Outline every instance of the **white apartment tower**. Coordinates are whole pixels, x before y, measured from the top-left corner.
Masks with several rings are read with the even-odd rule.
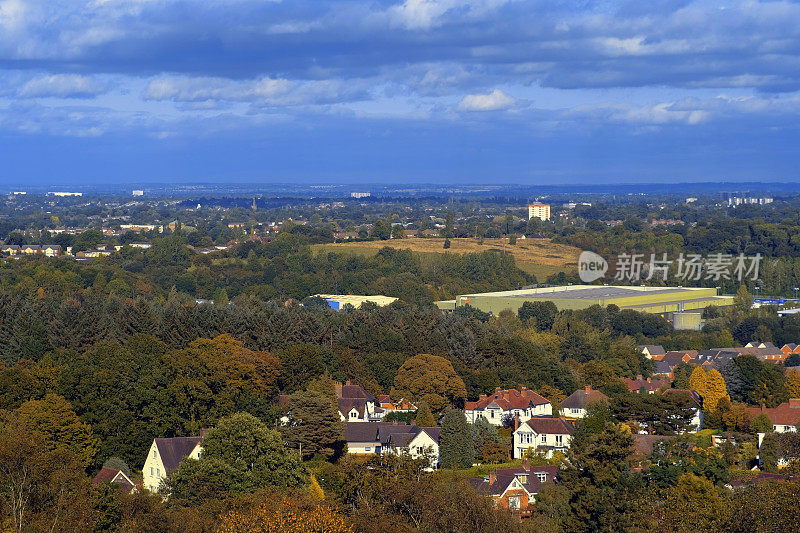
[[[543,221],[550,220],[551,216],[550,205],[537,202],[529,204],[528,209],[529,219],[538,218]]]

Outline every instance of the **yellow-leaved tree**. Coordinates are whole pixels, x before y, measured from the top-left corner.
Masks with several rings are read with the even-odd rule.
[[[702,367],[697,367],[692,373],[689,380],[690,387],[699,393],[703,398],[703,405],[706,410],[713,412],[717,410],[717,405],[722,398],[726,398],[730,400],[726,389],[726,385],[723,376],[715,369],[711,369],[707,371]]]
[[[800,398],[800,371],[796,370],[791,370],[786,373],[786,387],[790,398]]]

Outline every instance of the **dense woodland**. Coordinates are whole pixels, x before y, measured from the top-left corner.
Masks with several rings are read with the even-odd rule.
[[[619,378],[650,375],[653,364],[637,351],[637,344],[660,344],[669,349],[724,347],[759,340],[782,343],[800,340],[800,318],[777,316],[773,308],[749,309],[752,298],[743,288],[733,310],[707,309],[704,331],[676,333],[662,317],[609,307],[562,313],[546,303],[490,316],[468,307],[443,315],[431,302],[465,292],[517,288],[537,281],[516,267],[512,256],[490,252],[425,258],[386,247],[373,258],[310,251],[316,236],[289,227],[270,242],[244,242],[223,253],[199,254],[186,245],[212,236],[189,232],[146,236],[153,246],[145,251],[127,248],[109,257],[81,263],[69,258],[25,258],[0,262],[0,520],[4,527],[25,531],[539,531],[795,530],[799,481],[761,484],[735,492],[724,487],[736,476],[746,476],[755,459],[755,432],[765,425],[745,414],[745,405],[774,405],[800,394],[800,376],[751,357],[740,357],[712,376],[687,365],[677,368],[673,386],[705,391],[709,431],[735,436],[736,446],[714,448],[707,433],[679,437],[644,458],[632,455],[630,431],[642,426],[672,437],[685,429],[691,409],[677,400],[631,394]],[[562,482],[541,492],[533,518],[521,522],[469,488],[463,477],[483,474],[509,457],[510,429],[479,426],[462,428],[451,422],[465,402],[500,387],[530,387],[556,405],[584,384],[598,388],[613,398],[608,408],[597,408],[579,426],[567,457],[556,457]],[[343,454],[342,432],[330,382],[350,379],[371,393],[410,398],[420,403],[420,414],[468,445],[464,461],[427,475],[417,461],[379,456],[368,461]],[[169,481],[169,500],[143,492],[128,496],[107,485],[92,487],[88,479],[105,463],[138,473],[154,437],[195,435],[209,427],[203,460],[187,463]],[[597,250],[638,247],[649,232],[622,227],[562,235],[566,242],[590,242]],[[314,293],[386,294],[401,299],[390,306],[332,311]],[[775,470],[778,459],[800,446],[792,437],[769,435],[764,467]],[[281,428],[279,395],[289,395],[304,423]],[[728,251],[753,252],[761,243],[741,236],[722,239]],[[720,244],[699,242],[699,226],[678,237],[700,250]],[[795,255],[776,244],[767,255]]]

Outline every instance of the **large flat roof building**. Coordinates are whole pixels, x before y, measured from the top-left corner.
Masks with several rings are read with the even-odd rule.
[[[349,304],[358,309],[364,303],[368,302],[373,303],[380,307],[388,305],[397,300],[397,298],[380,295],[367,296],[361,295],[341,295],[317,294],[316,296],[325,300],[332,309],[337,310],[342,309]]]
[[[617,305],[621,309],[628,309],[659,314],[672,313],[704,308],[711,305],[722,306],[730,306],[733,302],[733,296],[716,296],[716,288],[656,287],[579,285],[552,287],[459,295],[453,300],[435,302],[439,309],[452,310],[460,306],[469,305],[482,311],[497,314],[506,309],[516,312],[527,301],[552,301],[559,310],[574,309],[584,309],[596,304],[604,307],[611,304]]]

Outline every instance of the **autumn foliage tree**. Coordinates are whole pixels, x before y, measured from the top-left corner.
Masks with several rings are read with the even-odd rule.
[[[400,368],[395,378],[391,393],[392,398],[409,398],[413,401],[425,401],[433,411],[439,412],[452,404],[458,404],[464,401],[466,397],[466,387],[463,381],[455,371],[452,364],[446,359],[442,357],[428,354],[419,354],[407,360]]]
[[[730,399],[727,393],[725,381],[719,371],[713,368],[707,371],[702,367],[698,366],[693,371],[690,377],[689,383],[691,388],[698,392],[703,398],[703,407],[710,412],[716,411],[718,402],[723,398]]]
[[[221,523],[218,533],[350,533],[354,531],[353,525],[343,516],[331,508],[324,505],[317,505],[310,507],[303,507],[286,498],[277,506],[268,502],[263,503],[250,510],[233,510],[221,516]]]

